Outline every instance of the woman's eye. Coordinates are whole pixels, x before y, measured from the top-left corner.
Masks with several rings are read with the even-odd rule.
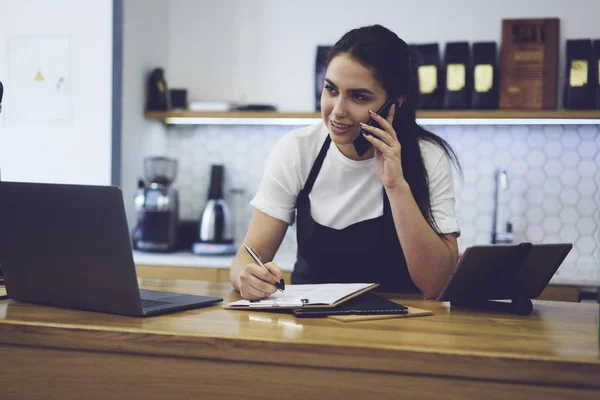
[[[365,96],[358,94],[357,94],[353,96],[354,99],[359,102],[364,102],[369,100],[369,98]]]
[[[333,86],[329,85],[324,85],[325,90],[330,93],[333,94],[337,91],[336,90]]]

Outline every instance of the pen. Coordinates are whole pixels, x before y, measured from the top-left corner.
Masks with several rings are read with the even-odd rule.
[[[246,250],[258,265],[262,267],[266,270],[270,272],[266,266],[263,263],[260,257],[251,247],[244,243],[244,247]],[[274,284],[276,288],[282,292],[285,290],[285,283],[283,277],[279,282],[275,282]]]

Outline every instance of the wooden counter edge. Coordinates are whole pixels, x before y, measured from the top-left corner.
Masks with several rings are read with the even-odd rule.
[[[438,352],[421,349],[402,349],[396,348],[382,349],[291,341],[280,341],[232,338],[224,336],[194,335],[180,335],[131,329],[123,330],[92,328],[77,326],[54,326],[50,324],[3,322],[0,326],[0,345],[4,345],[75,350],[181,358],[223,360],[233,362],[254,363],[343,370],[353,370],[474,379],[479,380],[553,386],[568,386],[600,390],[600,360],[555,359],[549,358],[531,358],[485,353]]]
[[[229,267],[212,267],[206,266],[190,267],[171,265],[156,265],[140,263],[135,265],[138,278],[162,279],[195,280],[211,282],[229,282]],[[551,283],[546,287],[542,293],[536,300],[545,300],[575,302],[579,302],[580,298],[581,286],[572,284],[561,284]],[[291,282],[291,271],[284,271],[284,278],[287,282]]]

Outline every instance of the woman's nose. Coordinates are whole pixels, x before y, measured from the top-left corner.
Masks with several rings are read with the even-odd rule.
[[[339,117],[343,117],[347,116],[348,112],[347,111],[346,102],[342,99],[339,98],[334,101],[332,112],[332,114],[335,116]]]

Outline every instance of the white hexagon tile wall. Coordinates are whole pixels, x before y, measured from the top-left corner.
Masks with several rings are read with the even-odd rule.
[[[599,283],[600,254],[600,125],[480,125],[476,126],[432,126],[426,127],[448,141],[456,151],[463,170],[463,177],[455,172],[456,209],[461,228],[459,243],[461,251],[474,244],[490,244],[494,191],[494,172],[500,165],[507,168],[509,181],[508,190],[500,192],[498,212],[498,229],[504,230],[507,222],[512,223],[515,242],[528,241],[536,243],[571,242],[575,246],[553,279],[560,282],[595,285]],[[295,127],[285,126],[228,126],[207,125],[198,127],[181,126],[168,128],[168,153],[179,160],[179,171],[176,185],[180,191],[181,215],[182,219],[198,219],[206,201],[212,164],[225,164],[225,197],[234,215],[236,240],[240,240],[245,233],[252,211],[248,203],[259,185],[266,158],[279,137]],[[280,251],[295,252],[295,226],[288,230]]]

